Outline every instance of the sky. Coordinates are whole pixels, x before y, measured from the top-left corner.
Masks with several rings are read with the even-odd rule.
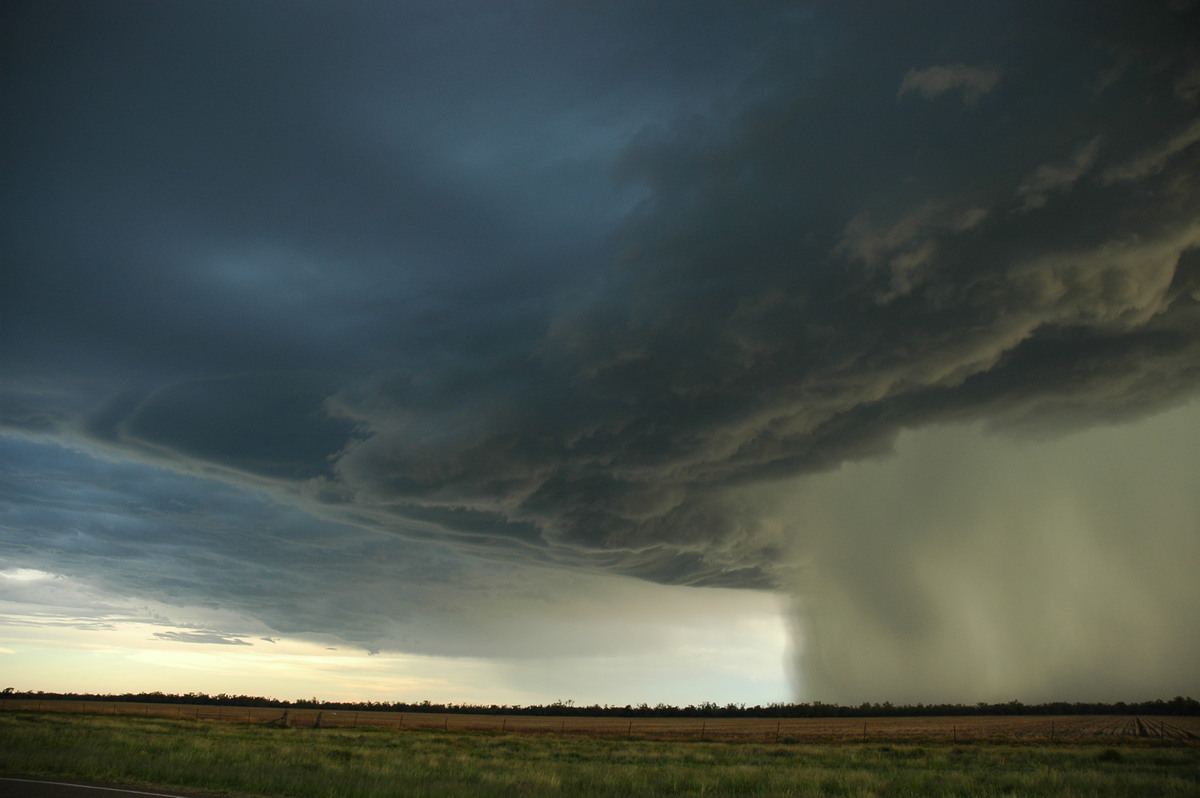
[[[221,693],[338,699],[515,704],[1134,701],[1200,693],[1200,159],[1200,5],[1194,2],[605,2],[66,2],[4,3],[0,332],[0,685],[51,691]]]

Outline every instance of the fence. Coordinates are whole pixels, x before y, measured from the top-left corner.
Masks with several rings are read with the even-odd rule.
[[[1200,717],[1067,716],[811,718],[562,717],[371,711],[126,702],[78,701],[54,699],[0,698],[0,712],[19,711],[128,715],[299,728],[380,728],[453,732],[542,733],[663,739],[752,740],[771,742],[898,742],[935,741],[958,742],[1012,740],[1047,741],[1080,741],[1115,736],[1181,741],[1200,741]]]

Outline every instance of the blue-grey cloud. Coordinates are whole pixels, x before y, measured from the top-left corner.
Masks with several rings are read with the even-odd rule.
[[[1195,391],[1197,203],[1186,175],[1197,156],[1177,131],[1195,111],[1170,96],[1171,74],[1157,73],[1148,43],[1138,70],[1097,97],[1093,74],[1102,68],[1084,28],[1028,50],[1007,51],[995,39],[980,42],[1008,59],[1016,73],[1004,108],[955,118],[866,104],[820,114],[848,86],[833,79],[815,89],[807,72],[775,71],[750,103],[642,137],[624,154],[621,175],[647,188],[647,198],[615,234],[617,268],[600,300],[559,313],[533,363],[499,361],[439,383],[404,375],[336,396],[333,408],[367,433],[338,458],[336,476],[361,501],[400,501],[428,513],[465,509],[533,529],[566,551],[625,554],[629,569],[669,579],[767,584],[777,545],[722,496],[723,487],[817,470],[887,447],[896,430],[934,420],[985,416],[1012,424],[1071,413],[1077,426],[1150,411]],[[1106,123],[1070,129],[1081,105],[1098,119],[1120,120],[1154,90],[1164,99],[1161,109],[1112,135],[1099,170],[1134,159],[1178,159],[1170,173],[1138,168],[1136,188],[1093,181],[1065,192],[1100,155],[1086,144],[1109,131]],[[1032,72],[1052,47],[1095,62],[1067,86],[1045,87]],[[1046,103],[1049,91],[1072,97],[1057,116],[1025,116]],[[976,142],[945,153],[915,145],[925,136]],[[1080,175],[1050,175],[1044,164],[1066,159]],[[851,44],[866,51],[882,31],[868,29]],[[871,130],[850,146],[822,139]],[[858,91],[868,93],[890,76],[882,69]],[[1029,213],[1031,196],[1043,197],[1040,216]],[[1008,117],[1002,148],[994,130]]]
[[[6,264],[0,311],[1,417],[19,488],[5,491],[5,547],[24,563],[93,570],[99,580],[189,602],[207,596],[268,620],[272,630],[328,632],[344,619],[343,638],[364,646],[388,634],[385,613],[363,596],[326,604],[314,594],[318,561],[331,583],[354,579],[352,562],[372,562],[371,586],[391,573],[417,607],[431,606],[437,585],[472,569],[464,561],[613,572],[665,583],[771,588],[790,584],[790,533],[744,495],[753,484],[810,476],[888,450],[901,430],[975,419],[1014,433],[1050,435],[1146,417],[1194,396],[1200,383],[1200,154],[1196,129],[1196,9],[1114,2],[1095,7],[930,3],[899,10],[854,3],[636,4],[572,7],[369,3],[340,11],[291,5],[74,7],[50,2],[5,7],[8,190],[1,201]]]

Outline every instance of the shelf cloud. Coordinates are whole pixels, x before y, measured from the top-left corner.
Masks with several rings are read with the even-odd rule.
[[[986,565],[1012,545],[1037,574],[1043,549],[1080,566],[1071,578],[1092,591],[1144,531],[1122,507],[1169,506],[1152,537],[1165,552],[1194,549],[1194,500],[1139,479],[1103,519],[1055,504],[1100,496],[1099,488],[996,487],[1025,466],[1012,447],[1029,446],[1071,473],[1094,475],[1095,465],[1061,455],[1073,445],[1118,467],[1140,438],[1111,431],[1194,421],[1200,366],[1200,125],[1197,121],[1195,9],[1114,2],[1086,15],[1006,3],[975,9],[944,2],[891,12],[854,3],[619,4],[552,10],[537,4],[370,4],[332,11],[272,2],[234,7],[139,4],[137,13],[36,3],[6,9],[9,173],[0,404],[5,471],[0,553],[13,566],[88,579],[98,590],[235,611],[263,623],[242,637],[327,634],[365,648],[507,656],[486,604],[545,614],[559,591],[608,602],[613,618],[642,611],[588,579],[629,577],[654,584],[794,594],[801,693],[825,700],[992,700],[1013,689],[1048,698],[1183,689],[1200,641],[1173,607],[1200,608],[1200,595],[1169,567],[1162,581],[1135,568],[1137,612],[1117,624],[1132,644],[1168,663],[1142,681],[1124,670],[1079,676],[1061,663],[1038,685],[1011,653],[1018,648],[1080,658],[1113,648],[1086,630],[1120,608],[1064,588],[1034,593],[1059,608],[1057,617]],[[917,678],[934,653],[950,665],[1008,664],[960,681]],[[162,641],[249,646],[237,634],[158,631]],[[1200,462],[1186,453],[1146,465],[1152,474],[1194,473]],[[980,585],[970,617],[938,578]],[[886,499],[896,518],[860,518],[861,507]],[[1165,630],[1139,632],[1134,618],[1160,618]],[[921,475],[938,458],[945,491]],[[947,429],[979,437],[992,460]]]

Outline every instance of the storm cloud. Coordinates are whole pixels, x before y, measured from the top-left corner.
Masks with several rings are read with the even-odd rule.
[[[356,644],[448,650],[459,644],[389,638],[390,615],[438,615],[440,585],[460,585],[463,604],[491,567],[628,576],[664,584],[796,592],[807,633],[835,663],[833,627],[921,641],[921,569],[895,577],[892,620],[862,610],[860,585],[879,576],[844,564],[888,549],[900,564],[933,550],[912,509],[889,537],[847,532],[849,508],[827,516],[779,497],[888,452],[905,436],[955,425],[1015,440],[1091,435],[1188,405],[1200,386],[1200,212],[1196,8],[1134,4],[925,4],[886,12],[868,4],[778,3],[754,5],[362,4],[349,9],[264,3],[242,6],[16,4],[5,10],[7,173],[0,412],[13,485],[4,495],[3,553],[19,566],[75,573],[130,591],[234,607],[280,632],[335,633]],[[935,682],[911,688],[865,672],[851,685],[827,678],[809,650],[809,687],[828,698],[937,700]],[[995,520],[1002,507],[961,515],[973,532],[947,572],[1009,540],[1031,552],[1043,544]],[[1032,686],[1002,675],[952,688],[958,698]],[[1141,641],[1175,663],[1196,651],[1195,633],[1180,628],[1183,644]],[[1168,523],[1163,548],[1192,546],[1195,518]],[[1093,538],[1043,525],[1040,535],[1086,553]],[[1049,635],[998,634],[999,645],[1053,646]],[[980,623],[1039,623],[1026,605]],[[353,581],[359,563],[370,593],[320,588]],[[1145,594],[1146,613],[1179,596],[1166,588]],[[1087,690],[1140,687],[1125,675]]]

